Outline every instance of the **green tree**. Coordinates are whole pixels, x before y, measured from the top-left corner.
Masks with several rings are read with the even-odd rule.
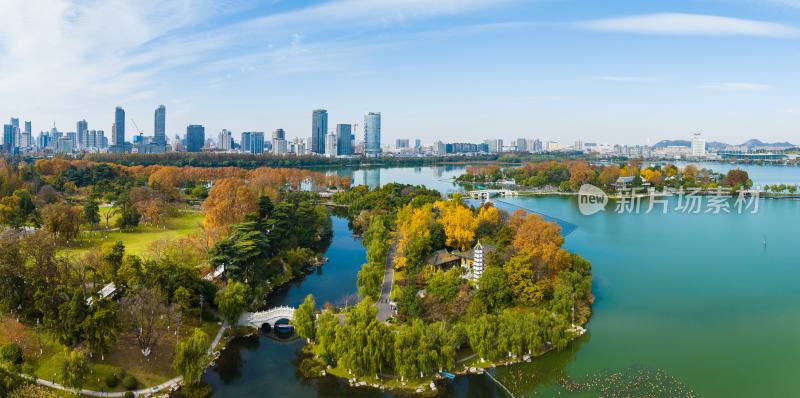
[[[100,221],[99,207],[97,203],[94,199],[88,199],[84,205],[84,220],[90,224],[94,229]]]
[[[311,342],[315,339],[315,314],[316,304],[313,296],[310,294],[306,296],[303,302],[295,311],[291,323],[294,327],[297,334]]]
[[[173,297],[173,301],[180,306],[183,311],[185,312],[189,311],[192,307],[193,298],[192,293],[190,290],[183,286],[181,286],[174,290]]]
[[[229,283],[223,290],[216,295],[215,302],[218,308],[227,322],[232,325],[235,325],[241,315],[249,302],[250,290],[249,286],[241,282],[234,281]]]
[[[208,335],[199,328],[194,328],[191,335],[186,339],[178,343],[176,349],[173,361],[173,369],[182,376],[187,384],[195,384],[200,381],[204,367],[209,363],[210,359],[207,352],[210,344]]]
[[[66,386],[71,387],[77,390],[81,389],[87,380],[89,369],[85,353],[80,350],[72,350],[66,353],[64,360],[61,365],[61,378]]]
[[[503,268],[495,266],[489,266],[484,272],[478,280],[478,289],[477,294],[480,299],[483,300],[490,309],[502,308],[510,299],[510,294],[507,281],[508,277]]]
[[[336,344],[336,336],[337,330],[340,326],[339,321],[331,310],[324,310],[317,319],[316,334],[316,343],[314,347],[314,352],[326,365],[335,365],[336,359],[338,355]]]
[[[117,339],[119,331],[119,308],[116,302],[112,300],[94,298],[90,314],[86,316],[81,325],[81,329],[84,340],[90,349],[104,358],[104,356]]]

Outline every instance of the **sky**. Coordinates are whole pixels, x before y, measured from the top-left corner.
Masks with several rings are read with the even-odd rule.
[[[235,132],[286,129],[287,138],[311,136],[311,110],[328,109],[330,130],[338,123],[358,124],[356,135],[362,135],[363,114],[381,111],[383,144],[399,138],[420,138],[425,142],[479,142],[489,138],[536,138],[570,144],[577,140],[601,143],[652,144],[663,139],[687,139],[697,130],[708,140],[738,144],[750,138],[800,143],[800,0],[326,0],[4,0],[0,2],[0,94],[0,117],[31,120],[35,132],[55,126],[62,131],[75,131],[76,121],[86,118],[90,129],[104,129],[109,137],[116,105],[127,109],[127,139],[135,133],[132,119],[147,136],[153,133],[153,112],[160,103],[167,107],[167,136],[184,135],[187,124],[203,124],[211,138],[224,127]]]

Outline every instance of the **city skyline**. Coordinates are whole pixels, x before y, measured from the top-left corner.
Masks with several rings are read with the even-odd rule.
[[[686,0],[642,2],[609,1],[598,4],[575,1],[478,0],[430,2],[419,0],[374,1],[360,0],[288,2],[209,2],[205,0],[90,3],[66,0],[27,2],[13,0],[0,4],[0,11],[17,17],[0,27],[0,42],[8,61],[0,64],[0,89],[11,94],[0,99],[0,112],[34,121],[35,131],[50,129],[54,120],[61,130],[84,118],[95,128],[111,131],[110,109],[121,104],[128,119],[146,120],[161,102],[171,109],[165,130],[168,136],[183,132],[188,124],[203,124],[213,135],[225,128],[235,132],[284,128],[289,137],[308,137],[308,110],[324,107],[330,114],[329,126],[359,123],[370,110],[380,110],[386,117],[382,134],[385,143],[402,137],[478,142],[488,135],[511,140],[521,137],[542,137],[563,142],[586,140],[645,144],[687,136],[698,128],[710,140],[736,143],[755,137],[768,141],[791,141],[800,123],[800,101],[793,96],[800,86],[793,73],[800,55],[795,49],[800,35],[800,3],[783,0],[722,0],[704,3]],[[147,123],[144,135],[154,135]],[[127,127],[126,140],[135,132]]]

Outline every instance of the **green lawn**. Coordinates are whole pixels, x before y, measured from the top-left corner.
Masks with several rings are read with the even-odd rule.
[[[105,386],[105,376],[111,374],[120,374],[123,369],[138,380],[140,389],[159,384],[177,376],[171,367],[174,350],[177,340],[175,335],[171,333],[165,335],[154,349],[152,354],[146,358],[140,353],[132,335],[123,333],[119,338],[117,344],[104,359],[96,356],[90,360],[90,374],[83,388],[99,391],[125,391],[121,384],[112,389]],[[25,362],[30,365],[34,376],[61,383],[60,373],[61,365],[64,359],[65,348],[50,335],[34,328],[20,324],[7,317],[1,317],[0,344],[12,339],[22,341]],[[217,322],[207,321],[200,324],[197,319],[191,319],[190,324],[181,326],[180,338],[184,338],[190,334],[192,328],[199,327],[208,334],[209,340],[213,340],[220,327]]]
[[[82,254],[107,242],[123,241],[127,253],[143,255],[153,241],[179,238],[184,237],[200,230],[204,216],[201,212],[191,211],[181,211],[178,217],[171,218],[166,221],[166,228],[147,226],[142,225],[131,231],[113,231],[109,232],[95,231],[83,231],[78,241],[74,243],[70,249],[64,251],[65,254]],[[105,226],[103,221],[100,226]],[[101,212],[107,210],[101,208]]]

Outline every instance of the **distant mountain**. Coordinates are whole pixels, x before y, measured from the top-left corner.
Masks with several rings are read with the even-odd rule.
[[[661,148],[675,146],[679,146],[690,147],[692,143],[688,140],[663,140],[653,145],[653,148]]]
[[[788,142],[779,142],[771,143],[763,142],[757,139],[751,139],[737,146],[752,148],[761,147],[778,147],[789,148],[797,146]],[[662,140],[655,144],[652,148],[661,148],[673,146],[691,147],[691,140]],[[733,145],[722,142],[713,141],[705,143],[708,150],[722,150]]]
[[[758,147],[786,147],[784,148],[794,147],[795,145],[788,142],[779,142],[771,143],[763,142],[757,139],[751,139],[740,145],[745,146],[749,148]]]

